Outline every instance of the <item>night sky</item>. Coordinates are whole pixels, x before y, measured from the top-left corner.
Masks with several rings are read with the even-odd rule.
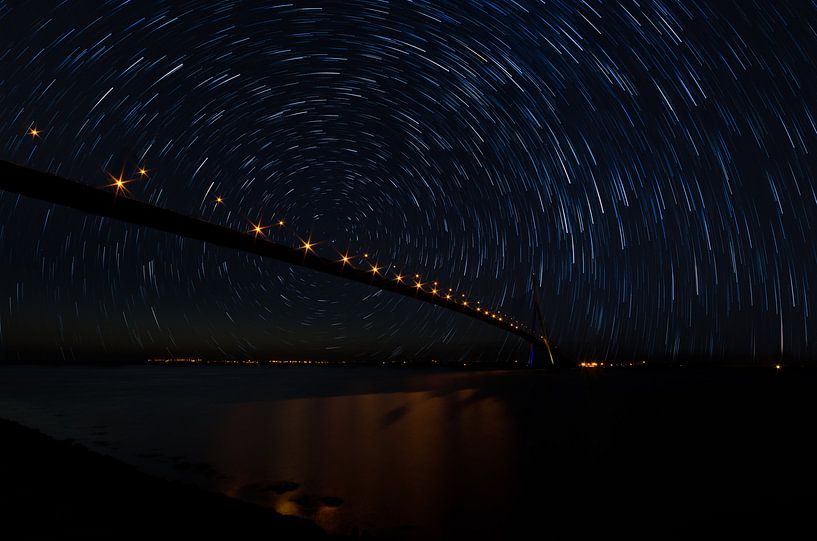
[[[584,359],[809,359],[817,352],[817,326],[809,308],[817,293],[817,35],[817,3],[806,1],[587,1],[401,2],[122,1],[110,2],[0,1],[0,157],[102,187],[123,172],[133,197],[242,230],[283,219],[288,227],[268,230],[269,239],[292,244],[310,236],[324,256],[350,251],[453,290],[530,323],[532,273],[536,273],[551,339],[566,353]],[[2,193],[0,202],[0,355],[7,359],[41,355],[65,358],[197,355],[225,357],[524,359],[526,343],[466,317],[359,284]]]

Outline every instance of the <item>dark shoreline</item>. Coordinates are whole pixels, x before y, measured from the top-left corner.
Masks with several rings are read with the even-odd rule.
[[[211,536],[222,535],[232,538],[237,535],[306,540],[333,539],[309,520],[279,514],[272,510],[179,483],[151,476],[111,457],[99,454],[69,440],[56,440],[40,432],[0,418],[0,477],[3,489],[0,495],[0,514],[3,532],[15,532],[26,537],[51,538],[130,538],[156,535]]]

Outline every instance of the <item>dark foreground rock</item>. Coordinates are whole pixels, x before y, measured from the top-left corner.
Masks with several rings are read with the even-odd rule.
[[[0,536],[9,539],[35,538],[100,537],[115,539],[151,536],[161,538],[170,535],[236,538],[295,539],[329,539],[325,533],[308,520],[280,515],[274,511],[181,484],[152,477],[110,457],[100,455],[69,441],[57,441],[41,433],[11,422],[0,419]]]

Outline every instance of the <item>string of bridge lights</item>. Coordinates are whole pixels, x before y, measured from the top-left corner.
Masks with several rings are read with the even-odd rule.
[[[481,306],[480,301],[470,302],[462,292],[457,299],[452,288],[448,288],[443,295],[438,281],[422,282],[420,274],[414,274],[412,285],[417,292],[421,292],[435,296],[473,311],[483,316],[502,322],[516,330],[527,330],[527,327],[497,310],[492,311]],[[362,256],[351,255],[347,252],[337,254],[341,257],[336,262],[357,270],[365,270],[375,276],[384,277],[389,268],[371,262],[368,252],[364,252]],[[118,175],[105,171],[111,183],[102,186],[106,188],[113,188],[116,195],[133,196],[127,185],[142,179],[149,178],[150,170],[141,165],[136,168],[135,173],[139,178],[125,178],[124,167],[120,171]],[[262,221],[256,222],[244,217],[252,226],[246,233],[253,234],[255,238],[261,237],[266,240],[268,231],[276,227],[280,229],[287,229],[287,222],[280,218],[272,224],[264,225]],[[312,240],[311,236],[305,240],[293,233],[300,243],[299,249],[304,250],[304,254],[318,255],[315,248],[320,243]],[[32,124],[25,133],[33,139],[42,139],[44,131]],[[409,276],[393,270],[391,279],[400,284],[408,284]],[[217,206],[226,206],[225,197],[218,195],[211,201]],[[354,259],[369,265],[369,269],[362,269],[354,265]],[[430,290],[426,288],[430,282],[432,286]]]

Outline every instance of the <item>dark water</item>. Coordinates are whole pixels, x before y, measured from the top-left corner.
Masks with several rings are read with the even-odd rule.
[[[384,539],[503,538],[532,527],[542,534],[568,529],[575,532],[641,529],[659,535],[723,528],[734,533],[736,525],[776,528],[779,521],[797,519],[816,500],[812,414],[817,411],[817,376],[808,371],[736,370],[628,370],[560,374],[520,371],[457,372],[382,368],[199,366],[148,366],[109,368],[12,366],[0,368],[0,416],[37,428],[57,438],[72,438],[154,474],[177,479],[311,519],[332,533],[367,532]]]

